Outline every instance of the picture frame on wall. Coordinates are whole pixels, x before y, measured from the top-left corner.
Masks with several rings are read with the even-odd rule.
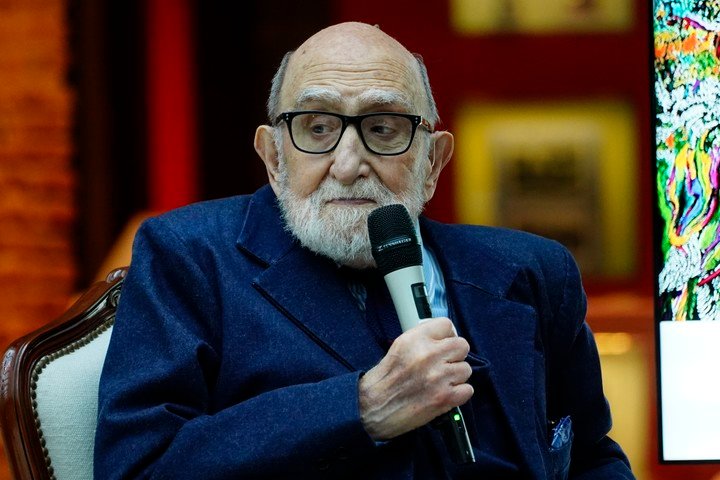
[[[599,278],[628,278],[636,273],[637,158],[633,109],[622,101],[559,103],[489,103],[470,101],[461,108],[456,126],[457,144],[455,159],[455,202],[459,222],[507,227],[523,230],[557,240],[568,248],[576,259],[584,275]]]
[[[599,171],[598,148],[601,140],[596,130],[547,135],[543,138],[533,135],[519,134],[506,130],[492,132],[488,139],[493,168],[497,171],[499,184],[495,200],[496,217],[501,220],[503,226],[526,231],[557,240],[569,249],[586,274],[601,274],[603,262],[601,206],[596,181]]]
[[[620,32],[630,30],[634,21],[634,2],[630,0],[509,0],[450,0],[450,20],[454,29],[462,35],[481,35],[497,33],[526,33],[535,34]]]

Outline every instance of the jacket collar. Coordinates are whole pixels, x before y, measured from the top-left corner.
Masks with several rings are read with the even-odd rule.
[[[251,196],[236,244],[238,248],[265,265],[271,265],[281,258],[295,246],[295,239],[285,230],[283,221],[274,191],[269,185],[265,185]]]

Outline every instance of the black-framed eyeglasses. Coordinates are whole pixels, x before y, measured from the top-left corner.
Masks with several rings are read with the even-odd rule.
[[[400,155],[410,148],[418,126],[422,126],[432,133],[432,126],[419,115],[387,112],[377,112],[354,116],[350,116],[320,111],[295,111],[282,113],[275,119],[275,124],[285,121],[288,126],[291,139],[295,148],[305,153],[318,154],[328,153],[337,147],[348,125],[354,125],[365,148],[374,154],[386,156]]]

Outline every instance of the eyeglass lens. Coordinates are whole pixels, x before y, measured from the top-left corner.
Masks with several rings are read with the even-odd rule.
[[[367,116],[360,121],[360,133],[370,150],[378,154],[395,154],[403,151],[408,148],[413,136],[413,125],[411,120],[407,118],[390,114]],[[342,133],[342,118],[331,115],[312,113],[306,113],[295,116],[290,125],[294,142],[299,149],[314,153],[320,153],[328,151],[334,148],[338,142]]]

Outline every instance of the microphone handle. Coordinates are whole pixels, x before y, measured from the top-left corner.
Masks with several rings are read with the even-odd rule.
[[[384,276],[401,323],[402,330],[405,331],[417,325],[421,319],[432,318],[432,313],[427,294],[421,266],[411,266],[390,273]],[[452,461],[456,464],[466,464],[475,462],[474,454],[467,430],[463,415],[459,407],[455,407],[433,420],[430,424],[439,431],[448,450]],[[407,295],[407,288],[410,284],[411,295]]]
[[[433,420],[432,426],[439,431],[448,450],[451,460],[456,464],[464,464],[475,463],[475,457],[465,424],[464,417],[459,407],[454,407],[449,411]]]
[[[449,452],[451,460],[456,464],[466,464],[475,462],[474,454],[467,430],[463,414],[457,405],[449,411],[433,420],[432,424],[441,434],[445,445]],[[432,315],[424,284],[422,284],[422,297],[415,297],[416,303],[421,303],[423,306],[418,308],[418,313],[421,318],[431,318]],[[418,289],[413,288],[413,295]]]

